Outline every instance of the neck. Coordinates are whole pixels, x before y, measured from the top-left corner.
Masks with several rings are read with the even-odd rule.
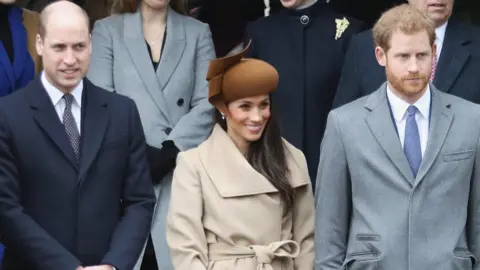
[[[297,10],[299,10],[307,8],[311,6],[317,2],[319,0],[305,0],[304,3],[303,3],[297,7]]]
[[[234,134],[229,130],[228,129],[227,133],[243,156],[246,156],[249,145],[249,142],[242,138],[240,138]]]
[[[394,95],[398,97],[407,103],[411,105],[415,104],[424,94],[426,91],[428,87],[428,85],[425,86],[422,91],[414,94],[405,94],[398,91],[389,83],[389,87]]]
[[[166,23],[167,12],[168,8],[167,7],[163,9],[158,10],[150,8],[148,5],[142,4],[141,7],[141,11],[142,15],[143,23],[149,24],[154,23],[154,24],[158,23],[162,25]]]

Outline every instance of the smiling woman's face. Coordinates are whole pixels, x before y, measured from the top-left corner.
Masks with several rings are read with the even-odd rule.
[[[247,145],[251,142],[259,140],[261,137],[270,117],[270,100],[269,95],[259,95],[261,96],[250,97],[237,100],[229,103],[227,107],[228,115],[226,119],[227,125],[227,131],[239,148]]]

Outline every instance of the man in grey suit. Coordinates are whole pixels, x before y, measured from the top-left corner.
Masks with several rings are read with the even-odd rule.
[[[480,106],[439,91],[429,81],[435,49],[435,30],[430,20],[417,10],[407,5],[401,5],[386,12],[376,24],[373,31],[376,44],[375,54],[380,65],[385,66],[387,81],[374,93],[330,112],[322,147],[318,171],[316,197],[316,230],[315,235],[316,255],[315,270],[340,269],[369,270],[373,269],[400,270],[457,270],[478,269],[480,230],[479,215],[480,193],[479,178],[480,162],[476,156],[479,148],[480,130]]]

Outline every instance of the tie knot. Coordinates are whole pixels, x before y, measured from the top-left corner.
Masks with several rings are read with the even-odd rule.
[[[408,116],[414,116],[416,114],[417,110],[418,110],[416,106],[410,105],[407,110]]]
[[[74,98],[72,94],[66,94],[62,97],[64,98],[66,103],[66,107],[70,108],[73,102]]]

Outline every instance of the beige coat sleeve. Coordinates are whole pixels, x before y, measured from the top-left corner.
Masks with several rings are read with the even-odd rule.
[[[206,270],[208,265],[207,244],[202,222],[203,208],[203,198],[200,184],[200,180],[194,168],[196,161],[190,161],[186,158],[186,153],[180,153],[178,157],[171,190],[171,198],[167,220],[167,240],[170,251],[172,262],[175,270]]]
[[[293,240],[299,244],[300,248],[300,253],[294,261],[295,270],[314,270],[314,258],[315,254],[314,245],[314,237],[315,213],[313,193],[311,183],[307,184],[309,185],[301,186],[295,189],[295,198],[292,212],[293,224],[292,230],[293,236]],[[306,161],[303,156],[304,168],[307,168]],[[305,172],[305,177],[309,178],[308,172]]]

